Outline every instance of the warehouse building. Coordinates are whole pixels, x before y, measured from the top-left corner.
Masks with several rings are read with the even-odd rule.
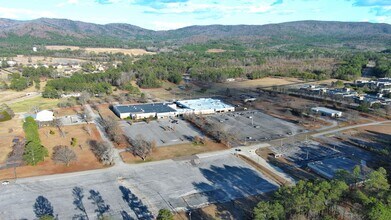
[[[113,110],[116,115],[122,119],[129,118],[136,119],[140,119],[152,117],[163,118],[171,116],[177,116],[176,111],[174,108],[170,107],[170,104],[164,103],[153,103],[151,104],[129,105],[117,105],[113,106]]]
[[[208,98],[200,98],[202,99],[185,100],[172,103],[157,103],[134,105],[117,105],[113,106],[113,111],[116,115],[122,119],[129,118],[136,119],[140,119],[152,117],[161,118],[180,116],[187,114],[208,114],[228,112],[236,111],[234,107],[223,102],[221,100]]]
[[[177,105],[179,109],[177,110],[180,112],[198,114],[208,114],[219,113],[230,112],[235,111],[235,110],[234,106],[229,105],[225,103],[218,99],[206,98],[202,98],[198,99],[186,100],[181,101],[177,101],[176,104]]]
[[[323,107],[314,107],[316,108],[312,108],[311,111],[316,113],[320,113],[325,116],[333,117],[337,118],[335,117],[342,117],[342,112],[340,111],[335,110]]]

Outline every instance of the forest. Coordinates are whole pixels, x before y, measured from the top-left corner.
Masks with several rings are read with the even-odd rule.
[[[384,220],[391,219],[391,194],[390,185],[387,180],[387,173],[385,169],[380,168],[371,172],[367,175],[368,180],[362,183],[358,180],[361,172],[360,168],[356,167],[352,173],[342,172],[337,173],[337,179],[329,181],[324,180],[306,181],[301,180],[294,186],[286,186],[282,187],[274,193],[270,201],[261,201],[254,209],[254,220],[304,219],[339,219],[339,217],[350,217],[350,219],[355,219]],[[341,211],[341,208],[346,208],[350,212]]]

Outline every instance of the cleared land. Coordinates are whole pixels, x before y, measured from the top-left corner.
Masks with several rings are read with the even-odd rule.
[[[50,65],[51,64],[71,63],[82,63],[87,62],[86,60],[69,58],[57,58],[53,57],[35,56],[29,56],[19,55],[16,57],[11,58],[19,64],[21,63],[21,64],[25,65],[33,63],[41,63]],[[28,61],[31,60],[31,62]]]
[[[141,163],[146,162],[163,160],[167,159],[184,158],[191,157],[197,154],[208,152],[218,151],[228,149],[225,145],[211,141],[212,140],[206,140],[206,143],[203,145],[196,145],[191,143],[175,145],[171,146],[164,147],[160,147],[156,149],[154,149],[150,156],[148,156],[146,161],[144,161],[139,157],[135,156],[129,152],[121,152],[121,156],[125,163]]]
[[[147,51],[143,49],[132,49],[112,48],[82,48],[74,46],[46,46],[46,49],[51,50],[66,50],[68,49],[73,50],[77,50],[81,49],[82,50],[86,50],[87,52],[104,53],[122,53],[126,55],[130,55],[137,56],[148,54],[155,54]]]
[[[293,124],[274,117],[270,116],[259,111],[247,111],[243,112],[235,112],[220,114],[211,115],[206,117],[208,121],[212,123],[226,131],[230,134],[234,136],[234,138],[243,143],[250,142],[257,142],[286,137],[294,135],[298,133],[303,132],[303,130],[297,126]]]
[[[11,184],[3,187],[0,197],[0,219],[7,219],[34,218],[33,205],[37,197],[41,195],[47,198],[54,207],[54,212],[62,219],[71,219],[75,215],[81,213],[74,207],[72,192],[73,188],[77,186],[84,189],[84,203],[89,219],[95,219],[97,215],[95,211],[97,207],[88,198],[90,189],[99,192],[105,204],[110,206],[108,213],[115,219],[121,219],[121,212],[137,219],[136,213],[140,213],[140,207],[143,213],[151,212],[156,216],[159,209],[164,208],[182,210],[188,207],[194,208],[214,202],[222,203],[237,199],[265,193],[277,189],[277,185],[238,158],[230,154],[201,157],[197,160],[169,161],[128,166],[117,170],[113,168],[85,174],[67,174],[60,176],[50,176],[27,179],[19,179],[17,184]]]
[[[226,52],[226,50],[222,49],[209,49],[205,52],[210,53],[221,53]]]
[[[17,136],[24,136],[24,134],[22,126],[22,119],[19,119],[16,115],[12,120],[3,122],[0,122],[0,164],[4,163],[7,158],[7,155],[11,152],[12,148],[12,140]]]
[[[39,132],[42,143],[49,151],[49,157],[45,159],[45,161],[40,163],[36,166],[22,166],[17,168],[16,171],[18,177],[24,177],[45,175],[78,171],[96,169],[103,167],[96,158],[94,154],[90,151],[88,143],[89,140],[96,140],[100,142],[101,138],[94,124],[90,124],[89,126],[91,130],[91,136],[83,129],[84,125],[70,126],[66,126],[62,128],[66,135],[62,138],[58,129],[50,127],[40,128]],[[58,145],[66,145],[71,147],[70,143],[72,137],[77,139],[77,146],[71,148],[75,151],[78,158],[78,160],[67,167],[63,164],[56,164],[50,159],[54,147]],[[14,174],[13,169],[0,170],[0,179],[10,179],[14,178]],[[54,135],[49,134],[50,130],[55,131]]]

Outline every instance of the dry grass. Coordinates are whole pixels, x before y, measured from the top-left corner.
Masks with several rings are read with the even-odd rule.
[[[154,150],[152,154],[147,158],[147,161],[154,161],[184,157],[206,152],[217,151],[227,149],[225,145],[213,142],[214,141],[207,141],[206,145],[195,145],[191,143],[176,145],[164,147],[160,147]],[[144,162],[138,157],[132,156],[134,155],[128,152],[124,152],[120,154],[126,163],[139,163]]]
[[[49,151],[49,157],[45,159],[45,161],[40,163],[36,166],[21,166],[16,169],[17,175],[19,177],[25,177],[45,175],[79,171],[103,168],[103,165],[99,163],[99,162],[89,148],[88,141],[91,140],[102,140],[94,124],[89,124],[93,134],[90,137],[83,128],[84,125],[70,126],[64,127],[63,129],[66,134],[66,137],[61,137],[58,130],[55,128],[47,127],[39,130],[40,136],[42,143]],[[55,164],[50,158],[54,147],[58,145],[65,145],[70,146],[71,139],[72,137],[77,138],[77,146],[72,148],[77,155],[78,161],[73,163],[68,167],[62,164]],[[0,179],[9,179],[14,177],[13,169],[6,169],[4,170],[0,170]],[[51,130],[55,131],[54,135],[47,134]]]
[[[75,50],[83,49],[87,51],[87,52],[104,53],[122,53],[126,55],[138,56],[148,54],[154,54],[156,53],[149,52],[143,49],[132,49],[112,48],[82,48],[74,46],[46,46],[46,49],[51,50],[68,50],[66,49]]]
[[[209,49],[205,52],[210,53],[221,53],[226,52],[226,50],[222,49]]]
[[[19,116],[15,116],[12,120],[4,122],[0,122],[0,163],[4,163],[7,158],[7,155],[11,152],[12,148],[12,141],[15,136],[24,136],[24,134],[22,126],[23,121],[17,117]],[[12,129],[12,132],[10,132],[10,129]]]
[[[40,63],[49,65],[59,63],[82,63],[87,62],[86,60],[69,58],[57,58],[53,57],[35,56],[30,56],[18,55],[18,56],[13,58],[13,60],[24,65],[30,64],[36,64]],[[29,61],[28,63],[30,57],[31,61],[31,63]]]

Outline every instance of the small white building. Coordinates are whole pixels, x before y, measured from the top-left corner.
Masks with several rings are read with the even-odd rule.
[[[36,115],[35,120],[41,122],[49,122],[54,120],[54,113],[52,111],[46,110],[45,110],[38,112]]]
[[[314,107],[316,108],[312,108],[311,111],[317,113],[321,113],[321,114],[326,116],[338,118],[336,117],[342,117],[342,112],[340,111],[335,110],[323,107]]]

